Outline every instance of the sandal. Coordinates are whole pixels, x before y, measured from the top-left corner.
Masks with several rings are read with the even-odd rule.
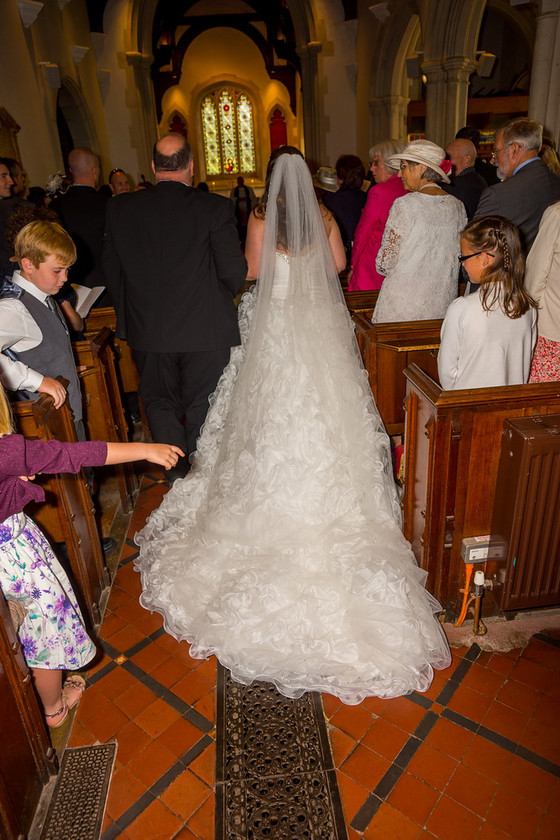
[[[62,698],[68,710],[72,709],[80,702],[86,687],[85,681],[80,675],[74,675],[67,678],[63,684],[62,693]],[[78,691],[78,695],[73,702],[68,702],[68,694],[73,690]]]
[[[62,707],[54,713],[44,713],[44,716],[46,719],[47,726],[54,729],[59,728],[65,721],[68,716],[68,708],[64,701]],[[61,719],[56,723],[51,723],[49,719],[57,717],[62,714],[63,715]]]

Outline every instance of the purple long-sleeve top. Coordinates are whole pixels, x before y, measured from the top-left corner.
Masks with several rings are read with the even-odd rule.
[[[374,185],[368,190],[367,201],[355,231],[352,258],[353,273],[348,284],[349,291],[380,289],[385,278],[376,271],[376,258],[380,248],[384,230],[393,203],[395,199],[405,195],[406,191],[399,177],[396,173],[386,181]]]
[[[0,438],[0,523],[12,515],[21,512],[27,503],[44,501],[45,493],[41,486],[31,481],[24,481],[18,476],[64,472],[76,473],[84,466],[99,466],[105,464],[107,457],[107,444],[101,441],[68,443],[55,440],[46,441],[38,440],[29,440],[18,434],[11,434]]]

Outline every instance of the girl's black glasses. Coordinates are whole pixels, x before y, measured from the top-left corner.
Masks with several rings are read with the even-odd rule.
[[[493,258],[495,257],[495,255],[489,252],[483,251],[478,251],[480,252],[475,252],[471,254],[463,255],[459,256],[458,259],[461,265],[467,260],[471,258],[472,257],[477,256],[483,253],[484,253]]]

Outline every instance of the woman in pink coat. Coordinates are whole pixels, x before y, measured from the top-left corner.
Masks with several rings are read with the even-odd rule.
[[[349,291],[379,289],[385,277],[376,271],[376,258],[380,247],[385,226],[394,200],[406,194],[397,170],[386,164],[386,159],[392,155],[398,155],[403,151],[405,144],[390,138],[377,144],[370,150],[371,164],[371,171],[376,184],[368,190],[367,201],[354,234],[352,257],[352,272],[348,286]]]

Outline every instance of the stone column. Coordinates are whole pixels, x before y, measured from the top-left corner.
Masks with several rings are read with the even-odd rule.
[[[476,63],[473,59],[462,56],[445,59],[443,64],[446,74],[446,89],[447,93],[445,115],[445,132],[440,144],[444,146],[455,137],[456,131],[467,123],[468,96],[470,76],[476,68]]]
[[[151,172],[152,148],[157,136],[157,124],[154,95],[150,72],[153,61],[153,56],[137,52],[126,52],[127,64],[133,68],[134,90],[130,92],[130,101],[135,104],[130,108],[133,125],[137,127],[137,140],[135,145],[138,150],[138,160],[141,172],[149,179]]]
[[[387,134],[379,139],[385,139],[392,138],[406,141],[407,135],[407,119],[409,98],[399,95],[383,96],[383,102],[387,112]]]
[[[322,48],[321,42],[313,41],[295,48],[301,59],[302,75],[302,96],[303,124],[306,160],[314,172],[321,164],[324,150],[321,143],[320,120],[321,115],[319,105],[318,56]]]
[[[534,47],[529,107],[529,117],[542,123],[549,134],[558,142],[560,138],[560,0],[541,0]]]
[[[394,138],[406,141],[407,133],[407,108],[410,100],[406,97],[398,95],[391,95],[369,99],[370,123],[371,127],[369,140],[371,145],[385,139]]]
[[[446,143],[446,116],[447,88],[446,83],[447,75],[442,62],[438,60],[427,60],[422,63],[422,73],[427,76],[426,91],[426,111],[425,130],[426,138],[441,145]]]

